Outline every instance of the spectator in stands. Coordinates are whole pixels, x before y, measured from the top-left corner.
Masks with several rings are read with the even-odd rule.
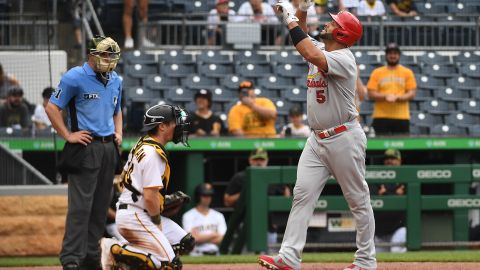
[[[31,124],[30,120],[31,118],[28,108],[23,101],[23,89],[18,86],[13,86],[15,87],[10,88],[8,92],[6,102],[0,106],[0,127],[11,127],[15,129],[21,129],[26,130],[30,128]]]
[[[222,241],[227,229],[226,221],[222,213],[210,208],[214,191],[212,185],[208,183],[203,183],[198,185],[195,189],[194,199],[196,206],[185,213],[182,218],[183,227],[186,232],[191,233],[194,238],[196,243],[194,248],[190,254],[191,256],[214,255],[219,255],[219,246]]]
[[[413,0],[386,0],[386,3],[390,8],[394,15],[404,17],[410,17],[418,15],[415,9],[415,4]]]
[[[14,86],[19,86],[19,82],[16,80],[14,76],[5,73],[3,69],[3,67],[0,63],[0,103],[2,103],[6,101],[8,92],[9,89]]]
[[[124,38],[125,38],[124,45],[124,49],[130,49],[134,47],[134,41],[132,35],[132,29],[133,23],[132,19],[135,2],[136,2],[139,17],[142,24],[146,24],[148,19],[148,8],[149,0],[124,0],[123,20]],[[152,47],[155,45],[151,41],[146,38],[146,30],[145,25],[138,28],[140,33],[139,37],[141,41],[141,45],[148,47]]]
[[[300,107],[296,106],[293,106],[289,111],[289,117],[290,123],[289,123],[282,128],[281,135],[284,137],[289,137],[293,136],[298,137],[308,137],[310,134],[311,130],[309,126],[304,124],[303,116],[303,112]]]
[[[238,12],[238,21],[243,22],[271,23],[275,23],[279,21],[276,16],[273,8],[269,4],[264,2],[261,0],[250,0],[245,2],[239,7]]]
[[[209,25],[208,26],[208,45],[218,45],[222,44],[223,35],[224,29],[219,23],[220,22],[235,21],[235,15],[236,15],[235,11],[229,8],[228,3],[229,5],[229,0],[216,0],[215,5],[216,3],[216,8],[211,10],[209,13],[208,20]]]
[[[208,90],[204,89],[200,89],[194,96],[194,100],[197,108],[196,111],[191,113],[190,128],[190,134],[197,136],[219,136],[225,129],[223,121],[216,115],[211,111],[212,101],[212,93]]]
[[[76,50],[81,48],[82,40],[82,34],[81,30],[82,24],[82,14],[81,16],[82,10],[82,5],[84,1],[80,0],[75,0],[71,2],[71,5],[69,9],[71,13],[73,20],[72,19],[74,33],[75,37],[75,46]]]
[[[321,15],[326,13],[328,8],[328,1],[330,0],[314,0],[314,4],[317,15]]]
[[[231,108],[228,115],[228,127],[231,134],[236,136],[265,137],[273,137],[276,135],[275,122],[277,115],[276,108],[272,101],[268,98],[256,97],[254,85],[251,81],[242,81],[239,86],[239,96],[240,102]]]
[[[246,170],[235,173],[229,182],[224,195],[224,202],[225,206],[230,207],[234,207],[240,198],[241,192],[245,183],[246,179]],[[248,160],[251,167],[267,167],[269,159],[267,151],[262,148],[257,148],[251,152]],[[286,185],[270,185],[268,191],[268,195],[282,195],[287,197],[291,197],[291,192],[290,188]],[[268,244],[273,244],[277,243],[277,225],[272,222],[271,214],[269,215],[268,226]]]
[[[385,8],[383,2],[380,0],[362,0],[359,4],[358,11],[358,15],[361,16],[383,16],[385,13]]]
[[[359,5],[359,0],[338,0],[338,5],[339,11],[344,10],[346,10],[350,12],[355,15],[357,15],[357,13]]]
[[[373,70],[367,85],[368,93],[369,98],[375,101],[373,115],[373,127],[377,135],[384,135],[405,134],[409,133],[410,114],[409,105],[409,101],[415,97],[416,87],[416,81],[412,70],[399,64],[400,56],[400,50],[396,43],[391,43],[386,47],[385,54],[387,65],[377,68]]]
[[[43,100],[42,104],[37,104],[33,115],[32,120],[35,124],[35,128],[38,130],[44,129],[51,126],[51,123],[45,111],[45,107],[46,107],[50,98],[50,97],[55,89],[51,87],[46,87],[42,92],[42,96]]]
[[[376,220],[379,224],[376,228],[376,241],[383,242],[390,242],[391,244],[406,243],[405,214],[396,212],[379,212],[375,214]],[[371,193],[374,195],[405,195],[406,191],[404,184],[394,183],[374,185]],[[386,166],[402,166],[402,160],[400,151],[396,149],[388,149],[384,152],[383,163]],[[383,251],[387,251],[399,253],[406,252],[406,247],[402,246],[393,246],[388,249],[384,249]]]

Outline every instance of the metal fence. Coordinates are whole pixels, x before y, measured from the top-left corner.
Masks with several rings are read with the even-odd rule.
[[[0,16],[0,49],[17,50],[42,50],[47,49],[50,43],[50,49],[58,49],[58,21],[54,19],[50,20],[46,20],[45,16],[23,14],[21,15],[4,15]]]
[[[18,156],[10,150],[1,144],[0,145],[0,186],[7,185],[43,185],[47,184],[49,185],[54,184],[49,180],[36,169],[27,162]]]
[[[404,20],[400,18],[379,17],[374,20],[363,18],[364,34],[356,47],[367,50],[378,49],[391,42],[396,42],[405,49],[418,50],[433,50],[438,49],[445,50],[480,50],[480,17],[458,17],[451,20],[435,17],[413,18],[409,20]],[[154,43],[156,48],[164,48],[199,49],[204,47],[215,48],[225,48],[230,46],[225,39],[225,31],[227,22],[223,21],[218,23],[220,29],[214,44],[209,43],[209,25],[206,19],[208,15],[203,15],[203,21],[199,15],[185,14],[181,15],[169,14],[168,20],[155,20],[139,26],[142,30],[138,33],[146,33],[147,39]],[[257,47],[264,49],[283,47],[291,47],[291,42],[287,32],[285,26],[279,23],[261,23],[262,34],[261,43]],[[322,17],[319,21],[310,24],[320,31],[328,18]]]

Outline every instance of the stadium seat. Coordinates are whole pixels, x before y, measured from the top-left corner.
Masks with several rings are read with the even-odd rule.
[[[16,129],[9,127],[0,127],[0,137],[18,137],[26,135],[27,132],[22,130],[23,129]],[[28,133],[30,133],[29,131]]]
[[[225,74],[232,74],[234,73],[234,69],[233,65],[229,64],[224,64],[206,63],[202,63],[204,64],[199,64],[199,73],[205,76],[209,77],[220,78],[225,76]]]
[[[295,78],[295,85],[297,86],[306,87],[306,76],[304,75],[300,76]]]
[[[466,76],[469,77],[476,78],[480,78],[480,64],[478,63],[467,63],[462,66],[461,66],[460,70],[461,74]],[[479,86],[480,88],[480,85]]]
[[[471,136],[480,137],[480,124],[476,124],[476,125],[469,126],[468,129],[469,133]]]
[[[221,85],[232,90],[233,90],[237,91],[240,83],[241,82],[246,79],[245,78],[237,75],[227,75],[222,79],[221,80]]]
[[[292,53],[292,51],[280,51],[282,52],[277,52],[277,53],[270,56],[270,62],[276,63],[287,64],[301,64],[305,63],[305,62],[302,56],[295,54]]]
[[[433,97],[430,89],[417,88],[416,93],[414,100],[417,101],[424,101],[431,100]]]
[[[308,70],[308,66],[305,64],[278,64],[274,66],[275,73],[278,75],[286,77],[291,77],[295,78],[299,77],[303,75],[304,76]]]
[[[445,85],[444,79],[440,78],[436,78],[425,75],[415,75],[417,84],[417,87],[427,89],[438,89],[444,87]]]
[[[467,91],[456,90],[456,89],[449,87],[445,87],[447,88],[438,89],[434,91],[436,97],[446,101],[461,101],[465,100],[469,98],[469,92]]]
[[[236,66],[236,72],[240,75],[246,77],[251,77],[255,78],[262,77],[266,74],[270,74],[271,72],[270,66],[267,64],[263,64],[241,63]]]
[[[293,102],[300,102],[305,103],[306,101],[307,90],[306,87],[298,87],[294,86],[296,87],[291,87],[285,90],[282,90],[281,92],[281,96]]]
[[[359,63],[358,68],[360,71],[360,75],[362,78],[363,79],[368,80],[370,76],[374,69],[378,68],[379,66],[380,65],[366,64],[360,64]]]
[[[472,99],[468,100],[464,100],[464,101],[460,103],[459,108],[461,111],[472,114],[479,115],[480,113],[480,102],[479,100],[475,100]]]
[[[480,61],[480,55],[469,52],[463,52],[456,56],[453,56],[453,59],[455,63],[479,63]]]
[[[439,5],[441,4],[435,5],[431,3],[433,2],[427,2],[423,3],[419,3],[416,5],[417,11],[419,14],[428,15],[435,15],[444,14],[447,12],[446,7],[446,5]]]
[[[172,77],[179,78],[188,76],[190,74],[195,74],[196,72],[195,65],[191,64],[169,64],[167,65],[163,65],[160,69],[160,73],[169,77]]]
[[[250,64],[266,64],[268,63],[266,55],[262,54],[258,54],[257,52],[253,51],[241,51],[234,55],[234,62],[237,64],[247,63]]]
[[[256,89],[255,87],[255,92],[256,96],[270,98],[268,99],[278,98],[279,95],[278,95],[277,91],[273,91],[266,88],[257,87]]]
[[[125,68],[125,73],[134,78],[136,78],[141,79],[146,77],[149,75],[158,74],[157,67],[156,65],[146,64],[135,64],[133,65],[126,65]]]
[[[443,123],[442,118],[442,116],[429,114],[430,113],[421,112],[415,113],[417,112],[412,112],[410,121],[417,126],[422,127],[430,127],[436,124],[438,124]]]
[[[222,102],[222,103],[237,99],[238,95],[237,91],[233,91],[227,88],[217,87],[215,87],[209,90],[213,91],[212,92],[212,100],[215,102]]]
[[[139,50],[135,50],[131,51],[127,51],[122,53],[122,58],[124,58],[128,65],[137,64],[150,64],[154,65],[158,63],[157,62],[155,58],[155,55],[151,54],[147,54]]]
[[[468,15],[478,15],[478,13],[477,8],[473,7],[474,8],[470,8],[464,3],[458,2],[460,3],[451,3],[448,5],[447,6],[448,13],[451,14],[463,16]]]
[[[443,101],[434,99],[432,100],[421,103],[420,109],[429,113],[434,114],[442,115],[449,114],[450,112],[455,110],[454,105],[445,101]]]
[[[480,85],[480,79],[467,77],[459,76],[455,77],[448,80],[447,83],[449,86],[454,87],[460,90],[475,90],[479,89]]]
[[[125,98],[127,103],[138,102],[148,102],[153,99],[156,98],[160,98],[160,94],[157,92],[150,89],[146,87],[134,87],[130,88],[126,88],[124,91]]]
[[[434,64],[432,65],[425,65],[422,69],[424,74],[427,74],[433,77],[448,78],[452,77],[456,75],[457,75],[457,69],[455,65],[451,64]]]
[[[293,81],[291,78],[287,77],[280,77],[272,74],[261,78],[258,81],[258,85],[265,88],[272,89],[284,89],[289,86],[293,85]]]
[[[412,69],[413,74],[422,74],[420,65],[416,64],[411,64],[409,65],[405,64],[404,66],[410,69],[411,71]]]
[[[417,56],[417,61],[423,64],[446,64],[450,63],[450,59],[449,56],[445,56],[439,55],[433,52],[428,52],[423,55],[418,57]]]
[[[357,51],[353,53],[354,54],[356,61],[357,64],[380,64],[380,61],[379,63],[378,59],[377,55],[369,54],[365,52]]]
[[[221,64],[229,64],[233,62],[230,59],[229,55],[219,53],[221,51],[205,50],[200,54],[196,56],[197,63],[198,62],[202,63]]]
[[[144,81],[145,85],[151,89],[156,90],[160,90],[169,89],[175,86],[179,86],[179,84],[178,79],[175,78],[158,75],[149,75]]]
[[[289,111],[292,106],[292,103],[286,100],[272,98],[272,102],[275,104],[278,116],[279,115],[284,116],[288,116]]]
[[[159,63],[172,64],[172,63],[179,64],[194,64],[193,56],[190,54],[183,53],[182,51],[172,50],[171,51],[167,51],[163,54],[158,56],[159,58]]]
[[[194,92],[191,90],[186,88],[180,87],[176,88],[173,88],[168,91],[168,99],[172,100],[174,102],[188,102],[193,101],[194,96]]]
[[[480,124],[480,117],[478,116],[472,115],[465,113],[459,112],[455,112],[450,114],[445,117],[445,123],[449,125],[452,125],[460,127],[468,127],[472,125],[479,124]]]
[[[186,78],[182,80],[182,84],[187,87],[191,89],[209,89],[214,86],[218,85],[216,78],[212,78],[196,74],[191,74],[186,77]]]
[[[122,86],[123,88],[130,87],[138,86],[142,85],[141,80],[142,79],[134,78],[133,78],[129,76],[120,76],[122,80]]]
[[[440,124],[433,126],[430,130],[430,134],[434,135],[445,136],[464,135],[468,134],[467,133],[467,129],[465,128],[458,127],[445,124]]]

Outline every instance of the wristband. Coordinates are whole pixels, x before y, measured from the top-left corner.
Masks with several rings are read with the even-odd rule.
[[[153,216],[150,217],[152,222],[157,225],[159,225],[161,220],[160,218],[160,214]]]
[[[289,30],[290,36],[292,40],[294,46],[295,46],[304,39],[308,37],[305,33],[301,28],[300,26],[297,26]]]

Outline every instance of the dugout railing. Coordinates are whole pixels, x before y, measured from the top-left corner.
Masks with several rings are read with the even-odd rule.
[[[378,166],[367,166],[366,177],[368,184],[395,183],[406,183],[406,195],[371,196],[373,211],[406,211],[407,238],[406,247],[410,250],[420,250],[422,246],[422,211],[453,211],[453,241],[459,243],[469,241],[469,228],[468,213],[469,209],[480,208],[480,197],[476,195],[469,195],[469,188],[472,182],[480,182],[480,165],[437,165],[425,166],[410,165],[398,167]],[[246,242],[248,250],[256,252],[267,251],[267,218],[269,212],[290,211],[292,198],[277,196],[266,196],[269,184],[294,184],[296,177],[296,166],[272,166],[265,168],[248,168],[246,181],[244,189],[245,210],[244,229],[240,231],[246,235],[239,236]],[[316,210],[335,211],[348,210],[348,206],[343,196],[320,196]],[[431,184],[436,183],[453,183],[453,195],[421,195],[421,185],[426,183]],[[330,179],[328,183],[335,183],[335,179]]]

